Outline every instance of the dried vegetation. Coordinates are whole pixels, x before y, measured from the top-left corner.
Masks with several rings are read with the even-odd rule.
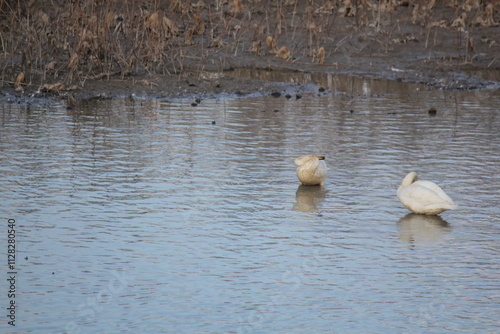
[[[225,70],[241,56],[278,61],[286,65],[301,64],[338,65],[339,59],[346,63],[353,54],[365,52],[367,56],[390,52],[399,44],[421,42],[430,54],[442,45],[442,31],[455,31],[455,52],[444,56],[458,64],[475,62],[478,46],[497,49],[498,45],[498,0],[453,0],[442,2],[434,0],[252,0],[144,1],[110,0],[36,1],[0,0],[0,66],[2,73],[2,86],[7,84],[21,91],[28,85],[46,91],[60,91],[84,86],[86,81],[114,77],[166,74],[181,75],[187,71]],[[475,37],[478,30],[482,38]]]

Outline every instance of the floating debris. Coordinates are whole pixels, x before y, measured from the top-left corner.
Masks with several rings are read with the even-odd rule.
[[[94,99],[101,100],[110,100],[111,98],[107,93],[103,92],[100,93],[94,96]]]
[[[75,107],[77,103],[75,97],[74,98],[73,94],[68,94],[67,97],[67,104],[66,108],[67,110],[71,110]]]

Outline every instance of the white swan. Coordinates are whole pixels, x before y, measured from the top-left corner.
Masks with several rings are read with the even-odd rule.
[[[324,181],[326,177],[327,171],[327,167],[325,161],[325,157],[321,156],[309,155],[305,155],[295,159],[295,165],[298,166],[296,171],[301,185],[324,185]]]
[[[453,201],[439,186],[432,182],[428,181],[418,181],[418,175],[414,172],[410,172],[403,180],[397,192],[397,196],[403,205],[410,210],[418,214],[435,215],[447,210],[456,210],[458,207]]]

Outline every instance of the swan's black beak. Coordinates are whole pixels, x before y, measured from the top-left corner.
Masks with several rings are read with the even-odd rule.
[[[316,157],[320,160],[325,160],[325,156],[318,156]]]

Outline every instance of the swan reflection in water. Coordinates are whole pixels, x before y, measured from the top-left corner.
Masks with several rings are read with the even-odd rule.
[[[429,244],[435,241],[445,234],[449,233],[452,228],[446,221],[439,216],[432,216],[410,213],[398,220],[398,224],[400,232],[400,240],[410,245],[410,248],[415,245]]]
[[[324,187],[300,185],[297,189],[296,194],[296,202],[293,207],[294,210],[302,212],[317,212],[319,206],[324,200],[326,196],[326,191]]]

